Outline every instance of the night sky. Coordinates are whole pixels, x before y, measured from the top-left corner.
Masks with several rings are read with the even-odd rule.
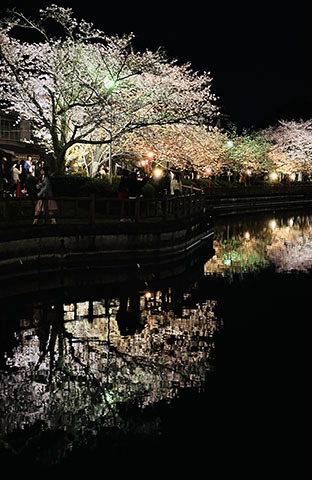
[[[194,70],[210,72],[213,79],[213,91],[219,98],[218,103],[222,110],[238,128],[255,129],[275,124],[279,119],[312,119],[312,89],[311,52],[310,15],[308,7],[302,7],[298,2],[290,8],[286,4],[278,10],[271,2],[240,6],[237,1],[233,7],[224,3],[212,6],[208,3],[194,2],[173,4],[169,2],[142,3],[100,2],[91,0],[80,3],[72,1],[49,1],[31,0],[30,6],[19,0],[6,1],[2,0],[0,10],[2,15],[8,6],[15,6],[29,15],[34,15],[39,9],[52,3],[73,8],[75,16],[91,22],[108,34],[133,32],[136,36],[135,47],[139,50],[163,48],[169,58],[175,58],[181,63],[190,62]]]

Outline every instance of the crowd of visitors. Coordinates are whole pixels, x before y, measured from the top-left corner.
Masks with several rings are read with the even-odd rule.
[[[29,154],[24,161],[7,158],[4,154],[0,159],[0,198],[17,197],[17,198],[26,197],[36,200],[35,217],[34,223],[38,223],[38,219],[44,212],[47,207],[47,212],[53,223],[55,223],[54,217],[54,213],[57,208],[56,202],[52,199],[53,195],[51,183],[47,169],[42,160],[34,160]],[[147,183],[153,186],[155,197],[162,198],[171,195],[178,195],[182,193],[182,182],[179,173],[173,173],[166,170],[162,170],[158,169],[158,172],[148,176],[142,169],[130,170],[124,169],[119,172],[120,180],[117,193],[119,199],[126,199],[131,201],[125,202],[125,214],[127,219],[135,218],[136,199],[143,196],[143,188]],[[48,197],[48,203],[41,198]]]
[[[133,171],[129,172],[129,170],[125,169],[121,172],[121,179],[118,188],[118,196],[120,199],[127,198],[136,198],[142,195],[142,188],[148,183],[152,185],[155,191],[155,196],[160,197],[167,195],[178,195],[182,193],[182,184],[181,175],[178,173],[172,173],[167,170],[163,172],[159,176],[155,174],[149,177],[141,172]]]
[[[128,199],[133,201],[126,204],[125,218],[122,218],[121,221],[131,221],[135,215],[135,204],[134,200],[143,196],[142,189],[147,184],[151,184],[154,189],[156,197],[161,198],[167,195],[180,195],[182,192],[182,182],[181,177],[178,172],[173,174],[167,170],[158,175],[159,174],[152,174],[152,176],[148,176],[140,171],[131,171],[124,169],[121,173],[121,177],[118,188],[118,199]]]
[[[43,160],[34,160],[29,154],[25,160],[15,160],[9,159],[5,156],[2,156],[0,162],[0,198],[7,197],[20,197],[24,196],[35,197],[37,196],[37,191],[36,187],[41,177],[41,173],[40,172],[41,168],[45,166]]]

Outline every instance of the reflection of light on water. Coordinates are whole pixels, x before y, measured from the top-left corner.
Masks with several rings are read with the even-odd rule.
[[[265,219],[257,224],[240,223],[227,225],[221,225],[219,232],[215,227],[214,246],[215,254],[204,266],[205,275],[220,275],[231,279],[235,273],[244,274],[259,271],[272,265],[276,267],[276,271],[308,271],[312,266],[312,232],[311,217],[303,216],[284,218],[275,217],[269,220]]]

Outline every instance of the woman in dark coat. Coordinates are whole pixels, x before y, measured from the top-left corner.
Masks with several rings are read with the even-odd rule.
[[[47,204],[48,209],[48,213],[51,219],[51,223],[55,224],[56,222],[54,217],[54,213],[58,208],[56,202],[53,198],[53,193],[51,181],[48,172],[47,167],[43,167],[40,169],[41,179],[37,187],[39,190],[37,196],[40,197],[46,197],[48,200],[38,200],[35,209],[35,218],[33,224],[38,223],[38,217],[41,213],[45,213],[45,205]]]

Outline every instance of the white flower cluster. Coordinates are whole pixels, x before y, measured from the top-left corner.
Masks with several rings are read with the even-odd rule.
[[[0,23],[0,101],[8,113],[14,111],[19,117],[31,121],[37,141],[53,152],[56,159],[64,163],[65,153],[73,145],[80,143],[103,144],[111,142],[130,132],[147,126],[209,121],[216,115],[215,98],[211,91],[211,77],[207,74],[200,75],[192,71],[189,65],[178,66],[176,62],[169,61],[159,52],[135,53],[132,46],[133,34],[109,37],[85,21],[78,22],[72,15],[72,10],[54,5],[40,12],[40,18],[37,23],[13,11],[12,17]],[[42,35],[42,43],[23,42],[12,37],[15,27],[25,27]],[[45,22],[52,19],[63,28],[63,35],[59,38],[51,37],[45,29]]]

